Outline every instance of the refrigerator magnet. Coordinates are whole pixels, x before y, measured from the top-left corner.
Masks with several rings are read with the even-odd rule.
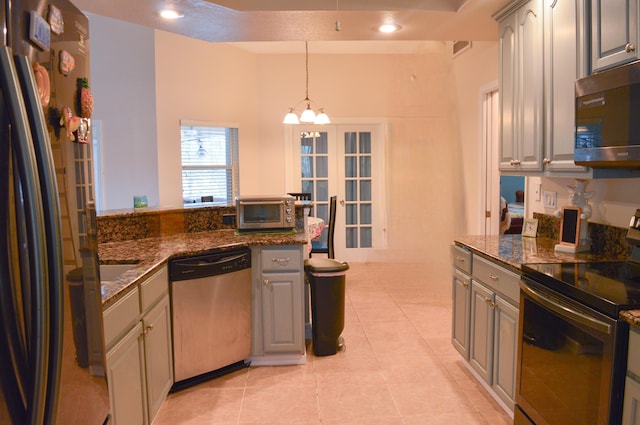
[[[62,13],[60,9],[52,5],[49,5],[48,18],[49,25],[51,26],[51,31],[59,35],[64,32],[64,21]]]
[[[59,56],[59,69],[60,73],[66,76],[74,70],[75,66],[75,60],[73,56],[69,52],[65,50],[61,50]]]

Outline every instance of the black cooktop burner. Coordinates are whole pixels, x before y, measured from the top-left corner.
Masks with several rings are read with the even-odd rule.
[[[522,266],[523,275],[605,314],[617,318],[619,311],[623,310],[640,308],[640,264],[629,262],[596,262],[592,263],[568,263],[526,264]]]

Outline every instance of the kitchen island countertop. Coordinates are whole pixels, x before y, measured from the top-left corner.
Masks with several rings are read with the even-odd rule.
[[[233,229],[226,229],[205,232],[189,233],[182,233],[174,235],[116,242],[99,243],[98,250],[100,265],[119,264],[130,264],[134,265],[131,269],[126,271],[113,280],[102,282],[102,302],[104,307],[114,302],[127,292],[127,288],[143,280],[152,273],[166,264],[169,259],[187,255],[194,255],[206,253],[216,249],[229,249],[244,246],[302,245],[307,243],[307,235],[302,232],[294,234],[289,233],[255,232],[239,234]]]

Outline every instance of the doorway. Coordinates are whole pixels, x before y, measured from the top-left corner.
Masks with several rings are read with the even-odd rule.
[[[334,239],[335,257],[347,261],[367,261],[372,250],[386,248],[386,241],[384,237],[384,223],[383,158],[384,148],[382,124],[345,124],[341,125],[306,126],[302,125],[292,126],[287,142],[290,151],[287,181],[288,185],[287,192],[311,192],[314,205],[312,215],[322,218],[325,222],[329,222],[329,198],[335,194],[338,201]]]
[[[485,235],[494,235],[500,233],[500,178],[498,169],[500,109],[498,86],[497,81],[480,89],[482,117],[482,160],[480,181],[484,183],[480,186],[481,200],[480,231]]]

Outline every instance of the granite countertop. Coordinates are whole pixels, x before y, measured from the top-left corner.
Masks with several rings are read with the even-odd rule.
[[[619,256],[598,255],[587,253],[568,254],[554,251],[554,246],[558,242],[554,239],[542,238],[527,238],[520,235],[497,235],[493,236],[464,236],[454,239],[455,243],[466,247],[477,253],[487,256],[520,271],[522,264],[535,263],[578,262],[601,261],[623,261],[627,259]],[[628,310],[620,312],[620,318],[640,330],[640,310]]]
[[[237,234],[234,229],[226,229],[205,232],[191,233],[184,233],[167,236],[117,242],[110,242],[99,244],[98,251],[100,265],[117,264],[130,264],[134,265],[131,269],[119,275],[117,279],[102,283],[102,299],[103,307],[110,305],[126,293],[127,288],[141,281],[164,265],[169,259],[180,256],[202,254],[215,249],[228,249],[246,246],[256,246],[299,245],[307,244],[307,237],[305,233],[290,234],[266,233],[253,232],[245,234]]]
[[[609,261],[616,261],[623,260],[618,256],[610,256],[587,253],[565,253],[555,251],[556,239],[544,238],[530,238],[515,234],[511,235],[467,236],[461,236],[454,239],[455,243],[466,247],[477,253],[481,254],[496,260],[520,272],[522,264],[535,263],[580,262]]]

